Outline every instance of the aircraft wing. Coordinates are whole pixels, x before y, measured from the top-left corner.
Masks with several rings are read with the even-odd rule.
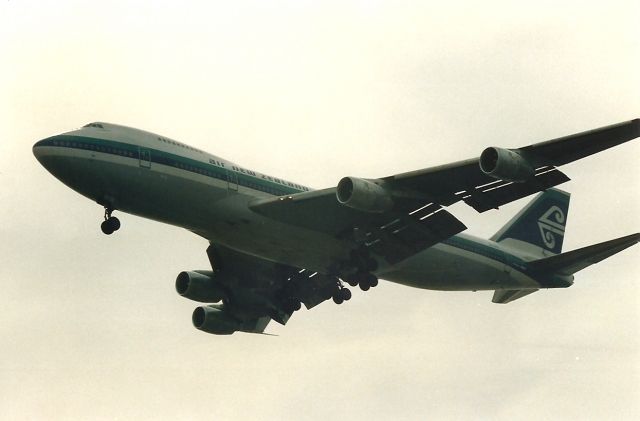
[[[336,187],[322,190],[254,201],[250,205],[251,209],[265,216],[294,225],[325,233],[334,237],[353,241],[355,245],[363,246],[386,259],[391,265],[399,262],[429,247],[466,229],[465,225],[439,205],[423,198],[411,199],[400,199],[395,209],[381,213],[373,213],[355,209],[341,204],[336,200]]]
[[[508,150],[518,155],[524,163],[534,169],[534,174],[526,179],[515,181],[490,175],[481,170],[481,157],[436,167],[391,176],[382,179],[393,189],[409,189],[421,192],[427,192],[437,203],[447,206],[462,200],[480,213],[568,181],[569,178],[554,167],[577,160],[625,142],[640,136],[640,118],[630,121],[530,145],[522,148]]]
[[[640,119],[629,121],[543,142],[517,149],[487,148],[479,157],[431,168],[368,180],[346,177],[334,188],[258,200],[250,203],[250,208],[258,213],[283,222],[326,233],[333,236],[352,240],[355,244],[364,245],[394,264],[465,229],[463,224],[443,208],[461,200],[481,213],[570,180],[556,166],[568,163],[633,139],[640,135]],[[361,196],[350,205],[349,199],[339,200],[341,196]]]

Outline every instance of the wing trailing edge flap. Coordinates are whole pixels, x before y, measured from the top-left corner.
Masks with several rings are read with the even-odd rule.
[[[554,167],[544,167],[537,170],[535,178],[531,181],[524,183],[517,183],[500,180],[485,186],[476,187],[471,191],[462,193],[462,200],[477,211],[481,213],[492,209],[496,209],[503,205],[541,191],[546,190],[570,180],[569,177]]]
[[[639,242],[640,240],[640,232],[615,239],[603,242],[553,256],[533,261],[528,263],[529,267],[533,270],[547,273],[551,273],[563,275],[571,275],[591,265],[599,262]]]
[[[496,179],[485,174],[480,170],[478,158],[419,172],[409,173],[382,179],[397,188],[410,188],[417,191],[429,192],[434,201],[444,206],[448,206],[459,201],[463,201],[480,213],[493,209],[522,198],[558,185],[571,180],[568,176],[553,166],[548,165],[537,168],[533,178],[525,182],[514,182],[500,179]]]
[[[431,204],[410,214],[400,215],[387,224],[380,226],[370,226],[365,229],[365,246],[374,253],[383,257],[391,264],[395,264],[466,229],[465,225],[450,213],[437,205]]]
[[[492,300],[493,303],[506,304],[516,300],[524,297],[539,290],[537,289],[518,289],[516,290],[495,290]]]
[[[254,201],[249,205],[252,210],[267,217],[286,223],[325,233],[334,237],[353,241],[356,245],[361,245],[393,264],[397,263],[429,247],[466,229],[465,225],[454,216],[439,205],[423,197],[401,198],[394,210],[382,213],[375,213],[360,211],[339,203],[335,196],[335,188],[328,189]]]

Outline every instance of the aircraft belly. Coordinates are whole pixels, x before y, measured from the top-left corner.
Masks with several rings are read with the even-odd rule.
[[[511,269],[501,262],[470,252],[440,243],[379,274],[380,278],[393,282],[418,288],[440,290],[490,290],[509,287],[519,288],[526,282],[523,275],[514,273]]]

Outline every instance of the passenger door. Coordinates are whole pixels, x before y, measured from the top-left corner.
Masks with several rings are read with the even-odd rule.
[[[151,164],[151,154],[149,149],[143,148],[139,148],[139,166],[143,168],[150,168]]]
[[[238,190],[238,176],[236,172],[229,169],[227,169],[228,190],[231,191],[237,192]]]

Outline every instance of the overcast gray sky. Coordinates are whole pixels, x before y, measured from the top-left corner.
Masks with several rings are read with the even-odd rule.
[[[269,325],[274,337],[240,334],[221,338],[194,330],[189,319],[196,304],[176,295],[174,277],[182,270],[207,269],[206,241],[180,229],[121,214],[123,229],[109,238],[100,233],[101,208],[53,179],[33,158],[30,147],[36,140],[98,120],[128,125],[170,136],[250,168],[316,187],[333,186],[344,175],[378,177],[476,156],[488,145],[514,147],[640,117],[640,6],[637,1],[575,2],[446,2],[322,1],[261,2],[79,2],[59,1],[5,1],[0,4],[0,275],[0,419],[447,419],[640,419],[640,296],[637,246],[581,273],[572,289],[540,292],[503,307],[490,303],[491,292],[434,292],[385,283],[339,307],[330,302],[296,314],[286,327]],[[573,194],[565,250],[639,231],[639,141],[563,167],[572,180],[562,187]],[[480,215],[460,205],[451,209],[476,235],[489,236],[523,206],[526,200]]]

